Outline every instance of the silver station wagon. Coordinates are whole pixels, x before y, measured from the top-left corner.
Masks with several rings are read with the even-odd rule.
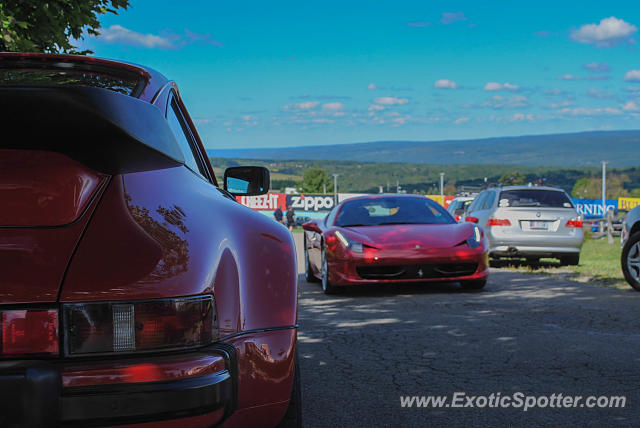
[[[511,257],[525,258],[529,261],[536,262],[543,257],[558,258],[563,265],[577,265],[584,238],[582,223],[568,195],[561,189],[549,187],[508,186],[487,189],[478,195],[468,208],[465,220],[476,223],[482,227],[489,241],[489,253],[492,258]]]

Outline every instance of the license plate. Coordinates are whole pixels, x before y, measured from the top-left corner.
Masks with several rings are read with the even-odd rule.
[[[530,229],[536,229],[547,230],[548,228],[548,222],[544,221],[530,221]]]

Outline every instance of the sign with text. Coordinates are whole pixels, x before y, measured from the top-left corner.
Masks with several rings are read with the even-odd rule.
[[[590,219],[601,218],[605,217],[606,213],[603,209],[602,200],[598,199],[577,199],[573,198],[572,201],[579,215],[583,215],[585,219]],[[618,209],[618,200],[606,200],[606,210],[614,209],[612,210]]]
[[[619,198],[618,201],[618,209],[622,210],[629,211],[636,207],[636,206],[640,205],[640,198],[631,198],[625,197],[623,198]]]
[[[287,206],[292,206],[294,210],[313,212],[324,211],[330,211],[334,206],[334,194],[315,194],[313,195],[286,195],[286,200]]]
[[[255,210],[270,210],[272,211],[279,207],[284,211],[286,210],[286,195],[282,193],[268,193],[268,194],[257,196],[237,196],[236,198],[239,203]]]

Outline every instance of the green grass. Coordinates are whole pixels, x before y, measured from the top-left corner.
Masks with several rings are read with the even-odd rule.
[[[496,267],[519,272],[551,275],[578,282],[585,282],[618,288],[628,288],[629,286],[624,279],[621,268],[620,261],[621,250],[620,245],[620,238],[614,238],[614,244],[609,244],[606,238],[594,239],[587,237],[582,248],[579,266],[560,266],[556,259],[542,259],[540,263],[531,265],[523,262],[503,261],[495,263]]]

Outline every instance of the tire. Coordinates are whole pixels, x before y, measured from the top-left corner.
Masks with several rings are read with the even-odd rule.
[[[294,376],[292,390],[289,405],[285,414],[278,426],[278,428],[302,428],[302,393],[300,371],[297,354],[296,352],[294,371]]]
[[[321,281],[323,292],[328,295],[338,293],[339,289],[331,284],[329,280],[329,270],[328,263],[326,257],[326,252],[323,244],[322,251],[322,281]]]
[[[305,235],[304,242],[304,246],[305,268],[305,280],[309,283],[316,283],[320,281],[313,273],[310,264],[307,246],[306,236]]]
[[[462,281],[460,282],[461,286],[465,289],[472,290],[478,290],[484,288],[486,284],[487,280],[488,279],[484,279],[480,280],[476,280]]]
[[[578,253],[579,254],[575,254],[563,256],[560,257],[560,264],[564,266],[577,266],[579,263],[580,254]]]
[[[621,263],[622,269],[625,279],[635,290],[640,291],[640,232],[636,232],[629,237],[623,248],[621,256]]]
[[[540,258],[538,257],[526,257],[525,259],[527,263],[534,264],[538,264],[540,262]]]

